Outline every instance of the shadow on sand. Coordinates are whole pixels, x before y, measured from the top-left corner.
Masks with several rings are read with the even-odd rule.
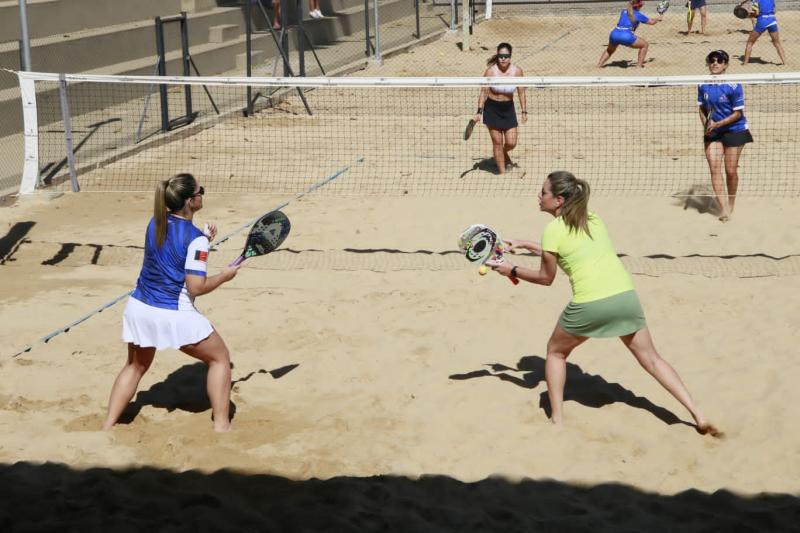
[[[144,467],[116,470],[101,468],[77,470],[62,464],[19,463],[0,466],[0,527],[4,532],[31,531],[146,531],[392,532],[441,532],[628,531],[753,531],[795,531],[800,520],[800,498],[786,494],[763,494],[747,498],[722,490],[710,494],[692,489],[669,497],[618,484],[581,486],[549,480],[524,480],[518,483],[495,477],[469,483],[440,475],[410,479],[398,476],[340,477],[328,479],[293,480],[277,476],[220,471],[206,475],[197,471],[180,472]]]
[[[645,410],[668,425],[679,424],[695,427],[694,424],[684,421],[668,409],[655,404],[646,398],[637,395],[617,383],[608,382],[600,376],[586,373],[577,365],[567,361],[567,376],[564,394],[564,402],[574,401],[588,407],[597,408],[619,402],[634,408]],[[490,368],[449,376],[454,380],[463,380],[484,377],[493,377],[529,389],[534,389],[545,380],[544,368],[545,362],[543,357],[533,355],[522,357],[515,368],[500,363],[486,364]],[[547,391],[541,391],[539,405],[548,417],[552,414]]]

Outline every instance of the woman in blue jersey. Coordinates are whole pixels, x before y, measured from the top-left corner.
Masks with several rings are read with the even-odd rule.
[[[621,11],[617,25],[609,35],[609,42],[606,50],[604,50],[598,63],[598,68],[602,68],[620,44],[631,48],[638,49],[638,53],[637,66],[643,68],[649,45],[648,41],[641,37],[637,37],[634,33],[638,27],[640,23],[654,25],[661,21],[662,17],[649,18],[639,11],[643,5],[643,0],[632,0],[627,9]]]
[[[541,244],[531,241],[507,240],[510,250],[526,250],[542,257],[538,269],[515,266],[509,261],[486,263],[493,269],[503,275],[546,286],[552,285],[559,265],[569,278],[574,296],[562,313],[548,342],[545,371],[552,422],[557,424],[562,421],[564,388],[566,379],[566,359],[575,348],[591,337],[619,337],[645,370],[649,373],[688,410],[701,434],[721,435],[695,405],[688,391],[676,372],[656,351],[632,280],[616,253],[603,221],[588,209],[590,190],[588,183],[565,171],[557,171],[549,174],[539,194],[539,209],[555,217],[544,229]]]
[[[493,156],[499,173],[503,174],[508,166],[512,165],[509,154],[517,145],[517,129],[518,123],[514,103],[514,92],[518,92],[523,123],[527,122],[527,107],[525,87],[513,84],[513,80],[509,79],[507,85],[494,85],[487,87],[481,87],[477,111],[474,117],[476,123],[480,122],[483,116],[483,122],[489,131],[493,146]],[[496,53],[487,62],[488,67],[484,73],[484,77],[506,77],[510,78],[524,76],[523,69],[511,63],[512,47],[509,43],[501,43],[497,46]]]
[[[744,145],[753,141],[744,113],[744,97],[742,84],[713,83],[698,86],[698,107],[701,122],[704,128],[704,138],[705,154],[710,168],[712,185],[720,210],[719,221],[728,222],[734,208],[738,186],[738,164]],[[711,75],[725,74],[729,63],[729,55],[723,50],[715,50],[708,54],[706,61]],[[724,161],[725,178],[723,181],[722,170]]]
[[[701,27],[700,34],[705,35],[706,31],[707,15],[706,4],[706,0],[688,0],[687,5],[688,9],[687,14],[687,30],[686,35],[691,34],[692,27],[696,12],[700,11],[701,21]]]
[[[775,15],[775,0],[753,0],[750,16],[756,19],[755,25],[748,38],[743,59],[743,64],[749,63],[753,45],[758,39],[764,31],[768,31],[770,35],[772,42],[778,53],[782,64],[786,65],[785,53],[780,41],[778,25]]]
[[[208,293],[235,277],[239,267],[228,267],[215,276],[207,276],[209,242],[216,234],[216,226],[210,225],[207,235],[192,224],[193,214],[203,208],[204,189],[191,174],[183,173],[158,183],[155,193],[154,216],[147,226],[144,259],[136,287],[128,301],[123,315],[123,340],[129,344],[127,362],[116,378],[111,392],[106,420],[102,429],[111,429],[135,393],[141,378],[151,365],[157,349],[175,348],[208,364],[207,389],[212,409],[213,429],[219,433],[230,430],[229,410],[231,379],[229,352],[222,339],[210,323],[194,306],[195,297]]]

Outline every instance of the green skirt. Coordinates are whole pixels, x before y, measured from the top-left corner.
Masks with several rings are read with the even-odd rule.
[[[636,292],[632,290],[598,300],[582,303],[570,302],[563,311],[558,322],[562,329],[575,336],[594,337],[615,337],[627,335],[638,331],[646,326],[646,320]]]

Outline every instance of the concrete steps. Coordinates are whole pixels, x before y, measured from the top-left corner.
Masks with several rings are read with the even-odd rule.
[[[244,18],[241,4],[219,0],[136,0],[130,3],[119,0],[28,0],[29,14],[48,5],[59,14],[67,3],[80,7],[81,21],[94,20],[100,4],[112,4],[124,12],[135,7],[141,18],[125,20],[124,13],[116,14],[121,22],[109,27],[80,30],[82,22],[66,19],[61,21],[61,28],[73,28],[52,36],[33,38],[32,62],[35,70],[58,72],[82,72],[100,74],[153,75],[156,61],[155,38],[153,17],[175,15],[182,9],[189,13],[190,51],[201,75],[243,75],[246,65]],[[345,65],[365,59],[364,0],[321,0],[324,19],[304,19],[303,26],[313,43],[326,71],[330,73]],[[414,9],[411,0],[380,0],[382,49],[407,45],[414,29]],[[16,76],[0,76],[0,143],[21,137],[22,115]],[[266,32],[253,35],[253,55],[254,75],[270,75],[277,51],[270,34]],[[73,113],[89,113],[142,96],[130,89],[99,91],[96,99],[82,99],[82,107]],[[182,72],[178,25],[168,25],[167,36],[167,72],[175,76]],[[15,41],[0,45],[0,66],[17,69],[19,52]],[[430,27],[423,34],[441,30],[441,22],[434,17],[434,11],[447,9],[425,2],[420,5],[421,15]],[[8,160],[4,153],[0,156],[0,178],[16,174],[23,164],[20,159]],[[290,26],[289,33],[292,66],[297,72],[299,32]],[[57,102],[57,84],[41,85],[41,101]],[[17,2],[0,1],[0,43],[7,37],[2,33],[10,2],[17,9]],[[265,30],[267,22],[256,5],[253,9],[254,26]],[[306,67],[309,75],[318,75],[319,71],[307,46]],[[47,124],[61,121],[59,116],[47,117],[40,113],[40,128],[45,132]],[[102,13],[97,19],[109,20],[110,14]],[[18,26],[18,10],[11,17]],[[204,97],[198,89],[198,101]],[[57,108],[48,113],[58,115]]]
[[[84,72],[148,56],[154,64],[156,55],[154,23],[151,19],[89,30],[83,30],[68,34],[31,40],[31,54],[32,70],[44,72],[60,72],[71,73]],[[187,15],[190,49],[196,44],[210,42],[221,43],[244,33],[241,11],[229,8],[217,8],[200,13]],[[14,69],[18,68],[19,51],[17,43],[6,43],[0,46],[0,65]],[[165,26],[165,46],[168,51],[178,50],[180,46],[179,28],[177,24]],[[225,39],[218,39],[221,27],[225,33]],[[86,54],[87,49],[95,52]],[[0,85],[0,90],[8,87]]]
[[[156,16],[167,14],[176,14],[183,10],[189,14],[217,8],[217,0],[141,0],[123,1],[101,0],[27,0],[28,30],[31,39],[78,31],[83,29],[109,26],[139,20],[152,19]],[[20,40],[19,4],[18,0],[1,0],[0,5],[0,42]]]

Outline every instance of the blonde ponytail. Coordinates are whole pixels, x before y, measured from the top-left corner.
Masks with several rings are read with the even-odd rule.
[[[193,175],[186,173],[179,173],[167,180],[159,181],[156,187],[154,197],[154,214],[156,242],[158,247],[162,246],[166,239],[167,229],[167,212],[172,212],[177,211],[183,208],[187,201],[194,193],[197,184]]]
[[[576,178],[572,173],[565,171],[555,171],[548,175],[552,193],[556,197],[560,196],[564,198],[564,203],[561,209],[560,215],[570,232],[584,231],[590,238],[591,235],[588,224],[589,215],[588,210],[588,203],[590,195],[590,187],[587,181]]]

